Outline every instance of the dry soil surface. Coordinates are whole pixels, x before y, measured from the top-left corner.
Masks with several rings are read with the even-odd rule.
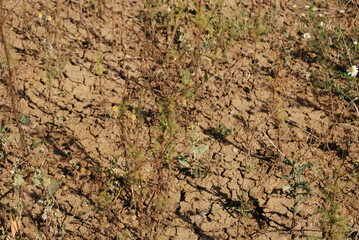
[[[317,91],[308,85],[308,74],[317,67],[307,54],[304,41],[298,29],[298,13],[291,5],[296,4],[301,7],[309,3],[305,1],[229,1],[224,1],[223,13],[233,18],[237,14],[263,14],[277,30],[266,33],[258,39],[244,38],[230,45],[225,60],[215,62],[208,73],[209,79],[198,88],[195,99],[180,103],[182,116],[178,116],[179,129],[175,154],[170,168],[166,169],[167,192],[164,209],[152,217],[154,233],[148,238],[185,240],[204,239],[304,239],[323,236],[322,211],[330,205],[325,195],[325,186],[340,185],[335,200],[340,203],[340,215],[344,217],[352,238],[358,237],[359,222],[358,207],[358,185],[355,178],[358,168],[358,113],[352,103],[340,99],[334,94]],[[148,128],[155,122],[161,86],[150,78],[157,72],[158,61],[148,55],[150,41],[140,16],[146,9],[143,1],[130,0],[116,1],[3,1],[9,13],[4,29],[11,52],[12,66],[16,76],[16,87],[19,94],[19,111],[31,121],[22,120],[21,124],[29,143],[34,143],[25,156],[18,146],[18,131],[12,118],[10,97],[7,90],[7,70],[3,51],[1,55],[0,116],[3,128],[0,167],[0,223],[5,235],[10,233],[10,218],[21,216],[20,231],[16,233],[18,239],[140,239],[140,213],[132,204],[121,176],[125,176],[126,162],[118,119],[112,116],[111,107],[127,99],[126,122],[128,138],[140,145],[146,143],[146,127],[140,128],[137,141],[130,136],[141,116],[131,120],[131,111],[140,101],[144,102],[141,113],[147,121]],[[287,187],[291,180],[283,177],[291,173],[292,168],[281,160],[285,157],[291,160],[299,160],[299,164],[314,163],[302,175],[311,191],[300,200],[293,225],[293,208],[295,201]],[[208,149],[196,159],[196,165],[186,166],[177,161],[180,154],[189,154],[185,136],[193,132]],[[350,22],[356,16],[351,13],[357,10],[354,4],[341,5],[335,1],[327,1],[332,9],[319,9],[330,12],[332,21]],[[280,58],[286,39],[282,32],[287,33],[296,44],[291,64],[276,68],[276,59]],[[49,202],[48,186],[57,183],[58,187]],[[346,17],[336,16],[339,7],[347,7]],[[142,165],[146,172],[155,171],[149,163]],[[229,134],[220,134],[218,130],[234,130]],[[335,182],[335,173],[346,177]],[[39,179],[44,183],[36,183],[36,173]]]

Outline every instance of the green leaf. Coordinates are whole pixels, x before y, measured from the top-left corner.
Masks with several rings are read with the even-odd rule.
[[[294,167],[297,162],[296,160],[290,161],[292,160],[290,160],[285,157],[282,159],[282,162],[289,166],[290,166]]]
[[[50,182],[48,189],[48,191],[49,195],[53,196],[57,189],[58,189],[59,185],[58,181],[54,180],[56,179],[51,179]]]
[[[171,54],[173,58],[174,59],[179,59],[180,55],[178,51],[174,49],[171,50]]]
[[[188,167],[189,169],[190,166],[186,160],[184,160],[178,159],[179,163],[185,167]]]
[[[18,187],[25,183],[25,181],[20,175],[16,175],[14,179],[14,186],[17,187]]]
[[[182,76],[181,80],[183,84],[187,85],[192,84],[193,84],[193,82],[191,78],[191,74],[189,70],[183,70],[181,74]]]
[[[206,145],[201,145],[199,146],[194,146],[193,149],[193,153],[195,158],[200,155],[204,153],[205,151],[209,149],[210,148]]]
[[[34,181],[34,186],[37,186],[42,183],[41,182],[39,179],[35,178]]]
[[[64,122],[62,118],[57,118],[57,122],[55,123],[58,127],[59,126],[63,125]]]
[[[40,184],[41,184],[43,178],[41,170],[38,168],[36,168],[34,174],[34,185],[37,186]]]

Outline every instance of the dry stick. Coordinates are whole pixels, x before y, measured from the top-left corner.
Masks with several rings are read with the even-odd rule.
[[[175,27],[173,31],[170,39],[169,42],[167,50],[170,50],[174,41],[174,38],[177,30],[179,26],[179,22],[181,18],[181,16],[179,16],[176,20],[176,22]]]
[[[2,21],[0,24],[0,28],[1,42],[3,43],[3,47],[5,54],[7,64],[8,74],[8,93],[10,94],[13,116],[15,119],[16,125],[19,131],[20,137],[20,143],[21,147],[25,147],[24,142],[25,144],[25,139],[23,130],[20,125],[18,119],[18,110],[17,106],[18,102],[18,97],[15,86],[14,75],[11,66],[9,49],[8,49],[5,38],[3,28],[5,18],[4,17]],[[3,12],[0,12],[0,16],[2,17]],[[1,4],[2,6],[2,1]]]
[[[12,8],[10,9],[5,17],[1,18],[0,19],[0,25],[2,26],[5,21],[7,18],[12,12],[14,8],[18,5],[21,0],[18,0]],[[4,9],[3,8],[3,2],[4,1],[0,0],[0,9]],[[2,10],[0,10],[0,17],[2,17],[3,13]]]
[[[286,157],[284,153],[274,144],[267,134],[263,131],[262,133],[265,135],[270,142],[277,150],[283,157]]]
[[[358,97],[354,99],[349,103],[352,103],[354,107],[355,108],[358,115],[359,117],[359,110],[355,103],[356,100],[358,100]]]

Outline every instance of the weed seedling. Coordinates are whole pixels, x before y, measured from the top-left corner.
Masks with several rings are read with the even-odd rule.
[[[210,130],[210,134],[216,139],[223,139],[227,137],[229,135],[235,132],[236,130],[236,128],[231,128],[233,129],[228,128],[224,123],[220,123],[217,128],[211,128]]]
[[[290,197],[294,199],[294,205],[289,209],[292,214],[292,221],[291,228],[292,230],[296,227],[297,223],[297,212],[299,204],[301,203],[304,197],[308,195],[311,190],[304,178],[303,175],[304,172],[312,167],[313,163],[304,163],[300,164],[299,160],[290,160],[285,157],[281,161],[291,168],[290,174],[283,177],[288,180],[289,184],[283,187],[283,191],[287,193]],[[292,232],[292,239],[295,239],[296,235]]]
[[[251,208],[253,204],[252,205],[251,200],[248,200],[248,192],[241,190],[239,191],[243,193],[241,194],[237,194],[238,198],[238,204],[239,205],[235,206],[235,210],[243,217],[248,217],[248,215],[252,212]]]
[[[41,217],[43,221],[47,221],[51,224],[54,229],[59,229],[57,225],[58,225],[55,214],[54,209],[55,206],[58,207],[56,201],[55,194],[60,185],[58,181],[54,179],[47,177],[44,176],[43,173],[39,167],[35,167],[34,176],[33,175],[34,181],[34,186],[42,187],[44,189],[45,195],[46,196],[44,200],[40,199],[40,201],[44,203],[44,209],[42,214]]]
[[[323,238],[337,240],[341,239],[345,239],[349,230],[348,221],[341,213],[341,204],[339,200],[339,196],[341,192],[342,187],[340,183],[341,178],[346,174],[345,172],[339,173],[339,170],[334,170],[333,175],[334,175],[332,179],[327,179],[325,185],[322,190],[323,194],[324,194],[325,204],[318,212],[323,216],[320,220],[320,224],[322,228],[323,234]]]
[[[19,117],[19,122],[21,125],[25,125],[26,126],[30,125],[31,121],[30,117],[24,114],[21,114],[20,112]]]
[[[177,159],[180,164],[185,167],[190,169],[191,173],[192,176],[196,177],[200,177],[205,175],[206,171],[206,164],[201,161],[201,158],[204,153],[209,149],[209,146],[203,143],[203,142],[200,138],[198,132],[198,125],[190,126],[191,132],[189,136],[190,141],[191,149],[190,153],[187,155],[180,155]]]

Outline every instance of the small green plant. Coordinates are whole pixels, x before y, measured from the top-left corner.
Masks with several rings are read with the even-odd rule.
[[[44,200],[41,199],[45,206],[42,214],[41,217],[43,221],[49,221],[49,225],[50,224],[54,226],[57,226],[57,222],[55,213],[53,208],[57,205],[55,194],[60,185],[60,183],[55,179],[54,179],[44,176],[40,168],[39,167],[35,167],[34,172],[33,179],[34,177],[34,186],[40,186],[45,190],[46,196]]]
[[[284,191],[289,193],[293,197],[305,195],[309,193],[311,189],[310,188],[305,180],[302,175],[306,170],[311,168],[313,165],[312,163],[300,164],[298,165],[299,161],[297,160],[290,160],[285,157],[282,159],[283,163],[284,163],[292,168],[290,174],[283,177],[286,179],[290,181],[290,183],[284,187],[283,188]]]
[[[223,139],[227,137],[229,135],[235,132],[236,130],[236,128],[231,128],[233,129],[228,128],[224,123],[220,123],[217,128],[211,128],[210,130],[210,134],[216,139]]]
[[[289,175],[284,175],[286,176],[282,177],[288,180],[289,184],[283,187],[283,191],[289,195],[294,201],[293,206],[289,209],[292,214],[292,220],[291,229],[295,228],[297,224],[297,212],[299,204],[302,202],[304,197],[308,195],[311,189],[306,181],[303,176],[303,173],[309,169],[314,165],[310,162],[306,163],[302,163],[298,160],[290,160],[285,157],[282,160],[283,163],[287,165],[291,168]],[[295,238],[295,234],[292,232],[292,239]]]
[[[28,116],[24,114],[20,113],[19,116],[19,122],[21,125],[25,125],[26,126],[30,125],[31,121],[31,120],[30,116]]]
[[[59,186],[59,182],[57,180],[49,178],[43,176],[42,172],[39,167],[38,169],[36,166],[34,173],[34,185],[37,186],[42,185],[46,190],[47,194],[47,198],[52,200],[53,197],[54,199],[54,195]]]
[[[157,106],[157,112],[150,117],[146,115],[143,106],[143,97],[145,92],[141,91],[139,100],[136,105],[129,105],[128,101],[124,99],[121,104],[114,105],[111,109],[109,115],[113,117],[118,124],[120,131],[124,152],[119,155],[112,163],[110,173],[115,179],[122,179],[121,189],[130,192],[130,197],[126,200],[131,203],[131,208],[134,212],[133,217],[139,221],[139,234],[142,238],[155,235],[155,230],[154,226],[157,221],[153,216],[162,212],[166,204],[167,175],[165,169],[173,164],[173,157],[176,140],[176,136],[179,129],[177,122],[177,105],[173,98],[169,96],[158,101]],[[124,161],[124,169],[123,174],[118,174],[113,171],[118,165],[120,156]],[[104,197],[105,203],[112,199]],[[116,192],[115,188],[111,185],[111,189]],[[117,197],[119,193],[115,193]]]
[[[209,146],[205,144],[204,143],[200,138],[198,132],[199,130],[197,125],[194,125],[190,127],[191,132],[189,136],[190,144],[191,149],[189,154],[185,155],[180,155],[177,159],[180,164],[185,167],[190,169],[191,173],[192,176],[196,177],[200,177],[205,175],[206,171],[206,165],[201,159],[202,155],[209,149]]]
[[[339,196],[341,192],[342,185],[341,187],[340,181],[342,177],[348,173],[343,172],[345,171],[340,172],[338,168],[334,170],[332,178],[327,179],[322,191],[324,195],[325,202],[323,207],[318,211],[321,215],[320,223],[323,233],[323,237],[326,239],[332,239],[334,240],[345,239],[349,230],[348,220],[342,215],[341,210],[341,204],[339,200]]]
[[[332,197],[331,194],[328,194],[325,199],[329,204],[330,205],[325,208],[327,209],[322,209],[319,211],[322,215],[320,222],[324,235],[323,237],[326,239],[334,239],[332,240],[339,239],[345,239],[346,236],[349,229],[349,227],[347,219],[341,215],[340,208],[341,210],[341,205],[338,201],[333,199],[333,195]]]
[[[191,155],[187,155],[187,156],[180,155],[178,158],[178,162],[183,166],[190,169],[192,176],[197,177],[201,177],[205,175],[207,170],[206,169],[206,164],[204,163],[200,160],[200,156],[206,151],[210,148],[206,145],[197,145],[199,146],[193,145],[192,148]]]
[[[100,209],[103,209],[107,207],[105,206],[107,206],[112,202],[114,198],[112,194],[105,190],[99,192],[96,198],[96,200],[98,203]]]
[[[237,206],[236,204],[235,209],[242,217],[248,217],[249,213],[250,215],[252,211],[253,204],[249,198],[248,197],[248,192],[246,191],[242,191],[241,189],[242,194],[238,194],[237,196],[238,196]]]

